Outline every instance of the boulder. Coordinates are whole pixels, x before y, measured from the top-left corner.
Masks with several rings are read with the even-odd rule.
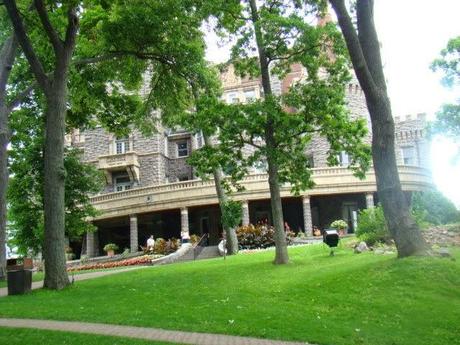
[[[357,253],[361,253],[370,249],[368,247],[367,244],[363,241],[362,241],[354,248],[354,252]]]

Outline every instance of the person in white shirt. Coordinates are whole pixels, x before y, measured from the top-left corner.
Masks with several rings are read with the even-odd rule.
[[[151,235],[147,240],[147,249],[148,251],[152,251],[153,253],[155,242],[153,235]]]
[[[181,231],[181,237],[182,243],[189,243],[190,241],[190,236],[188,231]]]

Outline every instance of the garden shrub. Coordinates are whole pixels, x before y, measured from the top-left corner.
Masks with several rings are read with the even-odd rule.
[[[273,226],[269,226],[264,224],[259,224],[255,225],[249,224],[250,225],[238,227],[236,231],[239,245],[243,249],[248,249],[265,248],[270,247],[275,245],[274,236],[275,231]],[[286,231],[286,239],[288,244],[291,244],[294,237],[295,237],[295,233],[291,231]]]
[[[412,196],[412,209],[413,213],[417,218],[429,223],[436,225],[443,224],[452,223],[460,221],[460,212],[451,201],[440,192],[436,190],[429,190],[422,192],[414,192]]]
[[[154,251],[154,253],[157,254],[167,255],[176,251],[180,246],[180,240],[173,238],[166,240],[162,238],[159,238],[155,240]]]
[[[356,235],[360,240],[365,241],[369,245],[373,245],[379,242],[389,242],[391,238],[390,234],[387,227],[385,220],[382,205],[377,206],[372,208],[366,209],[359,211],[358,220],[358,225],[356,231]]]

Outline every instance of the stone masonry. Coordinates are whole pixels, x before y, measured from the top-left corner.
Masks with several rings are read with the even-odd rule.
[[[187,164],[187,158],[191,152],[199,147],[197,136],[180,129],[174,130],[159,127],[157,133],[147,137],[142,135],[138,130],[133,130],[129,136],[126,151],[134,152],[139,166],[139,176],[137,180],[130,181],[130,189],[194,179],[194,173],[193,168]],[[429,143],[425,136],[425,119],[423,113],[412,117],[408,116],[402,120],[398,117],[395,118],[396,130],[396,156],[400,165],[404,164],[403,149],[414,155],[413,161],[414,165],[429,168]],[[116,136],[109,133],[101,127],[87,130],[79,135],[82,139],[78,144],[84,151],[84,161],[98,165],[101,157],[121,156],[116,154]],[[251,97],[257,98],[261,97],[261,83],[259,79],[240,78],[234,75],[231,65],[222,75],[224,90],[223,99],[228,102],[236,101],[245,102]],[[369,135],[366,140],[369,144],[371,140],[370,123],[363,92],[355,77],[346,87],[346,100],[352,118],[367,118],[369,125]],[[315,135],[306,154],[310,156],[315,168],[326,167],[329,145],[325,139]],[[106,176],[112,176],[107,181],[107,185],[103,192],[112,192],[117,190],[115,185],[116,179],[125,176],[132,178],[128,173],[130,168],[122,163],[115,167],[106,167]],[[300,80],[305,73],[303,68],[296,66],[285,80],[275,80],[273,86],[281,92],[287,90],[289,83]],[[179,156],[179,144],[186,144],[187,152],[186,156]],[[245,155],[251,154],[253,148],[245,146]]]

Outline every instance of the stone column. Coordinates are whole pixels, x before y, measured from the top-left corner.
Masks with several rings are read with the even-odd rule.
[[[181,207],[181,233],[188,234],[189,234],[189,224],[188,209],[187,207],[183,207],[182,209]]]
[[[248,201],[246,200],[244,201],[242,201],[242,225],[245,226],[249,225],[250,223],[250,218]]]
[[[130,218],[130,252],[133,253],[138,251],[138,222],[137,215],[133,214],[129,216]]]
[[[97,236],[98,235],[94,232],[87,232],[86,237],[86,253],[87,257],[94,257],[96,253],[95,246],[95,236]]]
[[[374,201],[374,197],[373,193],[367,193],[365,194],[366,200],[366,207],[367,209],[371,208],[375,206]]]
[[[313,232],[312,219],[310,203],[310,196],[303,196],[302,201],[303,207],[304,227],[305,234],[308,236],[313,236]]]

